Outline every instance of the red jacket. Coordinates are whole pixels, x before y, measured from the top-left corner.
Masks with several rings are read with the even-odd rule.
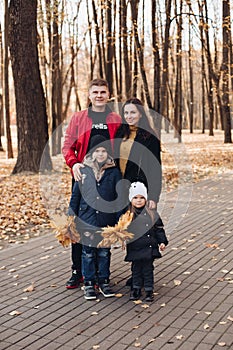
[[[81,163],[86,155],[91,132],[92,128],[92,119],[88,115],[88,109],[75,113],[72,117],[66,130],[62,151],[64,157],[67,165],[72,169],[73,165],[77,163]],[[112,112],[107,115],[106,120],[108,127],[111,143],[113,149],[113,144],[115,135],[117,130],[121,124],[121,117],[114,112]]]

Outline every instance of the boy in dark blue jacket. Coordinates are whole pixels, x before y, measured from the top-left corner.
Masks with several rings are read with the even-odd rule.
[[[111,255],[110,248],[97,248],[98,243],[101,241],[102,237],[98,231],[103,227],[109,225],[114,226],[118,221],[121,211],[121,200],[120,187],[116,184],[120,185],[121,175],[112,158],[108,141],[102,136],[97,135],[92,138],[90,148],[91,152],[85,156],[83,163],[85,167],[81,168],[82,176],[82,180],[75,182],[73,189],[69,207],[68,215],[76,215],[76,226],[78,231],[81,235],[82,251],[82,273],[84,277],[84,297],[86,300],[97,299],[95,284],[99,285],[99,291],[106,297],[112,297],[114,294],[109,286],[110,268],[110,257]]]

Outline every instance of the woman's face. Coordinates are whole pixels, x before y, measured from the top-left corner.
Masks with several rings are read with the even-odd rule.
[[[136,105],[132,104],[126,104],[124,108],[124,117],[127,123],[128,124],[134,126],[138,126],[139,121],[141,117],[141,114],[137,108]]]

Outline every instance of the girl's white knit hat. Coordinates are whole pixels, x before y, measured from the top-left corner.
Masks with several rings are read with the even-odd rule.
[[[131,202],[134,197],[138,195],[140,195],[144,197],[147,200],[148,197],[147,190],[146,186],[141,182],[133,182],[130,187],[129,190],[129,201]]]

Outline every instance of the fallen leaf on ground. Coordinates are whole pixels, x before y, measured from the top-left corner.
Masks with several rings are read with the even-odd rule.
[[[135,342],[134,345],[136,347],[140,347],[141,345],[141,343],[139,342]]]
[[[149,308],[149,305],[148,304],[145,304],[141,305],[141,307],[147,309],[145,308]]]
[[[218,244],[214,243],[214,244],[207,243],[204,245],[208,248],[212,248],[217,249],[218,248]]]
[[[219,342],[218,345],[222,347],[226,346],[226,343],[224,342]]]
[[[155,341],[157,339],[153,338],[149,340],[148,343],[151,343]]]
[[[45,251],[54,249],[54,246],[48,246],[50,247],[45,247],[44,249]]]
[[[120,293],[117,294],[115,294],[115,297],[120,298],[124,295]]]
[[[182,285],[180,284],[183,283],[179,280],[175,280],[173,281],[175,285],[176,286]]]
[[[9,273],[15,272],[17,270],[15,269],[11,269],[10,268]]]
[[[11,312],[10,311],[9,315],[14,316],[20,315],[22,313],[16,310],[15,310]]]
[[[181,340],[185,337],[182,335],[178,335],[177,334],[176,339]]]
[[[230,314],[227,318],[227,320],[229,320],[233,322],[233,317],[231,317]]]
[[[48,255],[46,256],[44,256],[39,259],[41,260],[45,260],[49,258],[51,256]]]
[[[98,345],[94,345],[93,348],[95,350],[99,349],[101,347]]]
[[[34,286],[34,282],[31,282],[33,283],[22,291],[27,292],[31,292],[35,290]]]
[[[140,300],[136,300],[132,302],[137,305],[142,303],[142,301]]]
[[[208,324],[205,324],[204,327],[205,330],[210,328]]]
[[[91,315],[98,315],[98,312],[92,312]]]

